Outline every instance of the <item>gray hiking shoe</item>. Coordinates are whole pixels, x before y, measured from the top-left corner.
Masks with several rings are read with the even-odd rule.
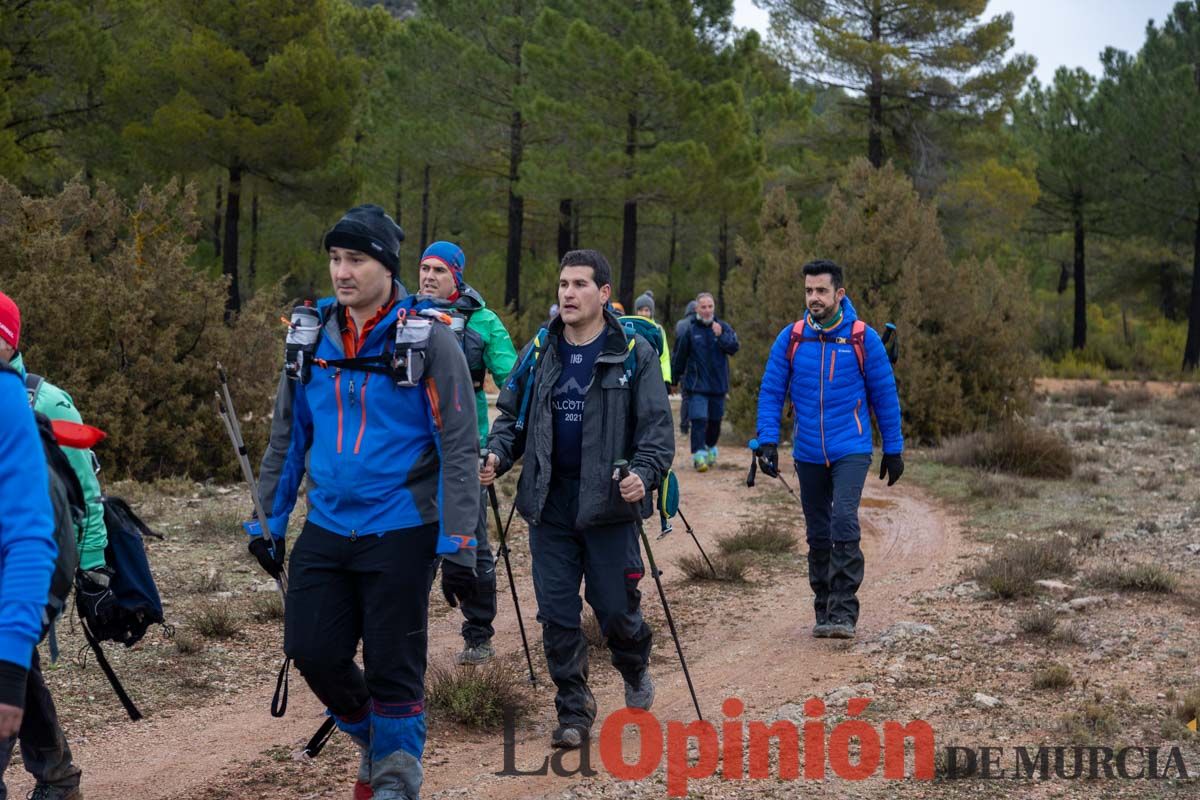
[[[37,784],[33,790],[27,795],[28,800],[83,800],[83,794],[79,786],[69,787],[56,787],[46,784]]]
[[[817,622],[812,629],[812,636],[815,638],[830,638],[832,625],[827,622]]]
[[[625,701],[627,707],[650,711],[655,695],[655,686],[648,670],[644,670],[637,686],[625,683]]]
[[[473,646],[468,644],[464,649],[456,658],[456,663],[460,665],[481,665],[490,661],[495,657],[495,651],[493,646],[490,641],[485,641],[481,643]]]
[[[579,725],[559,725],[552,735],[551,742],[552,747],[566,749],[578,749],[584,744],[588,737],[588,731]]]
[[[851,623],[831,623],[828,627],[827,638],[840,639],[851,639],[855,638],[855,626]]]

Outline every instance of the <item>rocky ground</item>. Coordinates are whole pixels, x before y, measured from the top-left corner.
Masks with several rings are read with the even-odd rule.
[[[794,500],[775,482],[744,488],[746,450],[728,443],[719,469],[701,476],[682,469],[684,510],[707,551],[715,555],[721,538],[765,522],[800,541],[792,551],[753,555],[743,584],[686,581],[675,564],[696,549],[682,529],[654,544],[707,721],[726,723],[724,698],[743,700],[742,722],[812,722],[804,703],[821,698],[830,750],[857,697],[871,700],[858,715],[879,733],[887,722],[926,721],[935,733],[937,780],[914,780],[911,753],[905,779],[847,780],[828,767],[822,781],[802,776],[796,781],[701,779],[687,784],[692,797],[1065,797],[1194,797],[1200,784],[1181,780],[1168,754],[1176,746],[1189,773],[1200,773],[1200,748],[1180,710],[1199,690],[1200,549],[1199,450],[1200,401],[1191,395],[1063,384],[1038,409],[1035,421],[1067,437],[1078,461],[1072,479],[1053,482],[943,466],[929,453],[911,453],[908,473],[891,491],[870,479],[863,509],[868,570],[859,640],[844,644],[810,639],[811,597],[804,572],[803,529]],[[278,665],[281,627],[271,585],[253,566],[235,527],[249,505],[241,489],[174,480],[150,486],[114,485],[167,539],[149,546],[175,636],[153,632],[133,651],[110,651],[114,664],[148,718],[135,724],[121,719],[119,706],[69,624],[59,630],[64,656],[49,674],[92,798],[275,798],[347,796],[355,757],[341,736],[315,762],[297,763],[291,755],[320,723],[320,709],[296,675],[289,716],[273,721],[265,711]],[[426,759],[426,797],[666,797],[668,773],[661,767],[639,782],[618,781],[604,771],[598,748],[592,750],[593,777],[505,776],[501,733],[474,732],[435,716]],[[1012,780],[1018,747],[1159,747],[1159,780],[1059,779],[1037,780]],[[660,689],[655,711],[662,721],[695,719],[651,582],[643,582],[644,608],[659,635],[653,656]],[[977,572],[999,555],[1047,545],[1059,555],[1056,567],[1010,599],[995,595],[994,573]],[[526,771],[542,762],[554,717],[543,664],[536,663],[543,685],[530,694],[531,712],[514,731],[515,765]],[[948,747],[992,748],[1004,779],[949,779]],[[458,617],[435,594],[431,616],[431,662],[449,664],[458,647]],[[523,525],[514,522],[514,565],[528,627],[538,644]],[[602,715],[620,706],[620,682],[601,651],[593,652],[593,676]],[[520,643],[507,594],[501,595],[498,649],[515,659]],[[18,765],[7,775],[15,795],[30,788]],[[636,741],[628,734],[622,744],[630,764],[637,759]],[[1145,758],[1129,754],[1126,772],[1137,772]],[[858,763],[860,741],[852,739],[850,767]],[[692,743],[691,761],[707,757]]]

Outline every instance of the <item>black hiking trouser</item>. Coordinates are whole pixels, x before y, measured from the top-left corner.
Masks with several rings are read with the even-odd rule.
[[[596,716],[596,705],[588,684],[588,645],[581,625],[582,603],[579,592],[581,580],[587,581],[584,596],[594,612],[611,654],[611,660],[626,682],[637,685],[649,664],[652,634],[641,614],[638,584],[644,573],[636,525],[629,523],[578,530],[572,525],[578,506],[579,481],[554,478],[541,523],[530,526],[529,542],[539,622],[543,628],[543,644],[549,672],[557,688],[555,703],[559,724],[590,728]]]
[[[497,598],[496,561],[489,542],[489,519],[491,515],[490,502],[487,487],[482,487],[479,522],[475,534],[477,541],[477,555],[476,570],[478,577],[476,596],[461,602],[463,616],[462,635],[467,646],[474,647],[491,640],[494,634],[493,622],[497,613]]]
[[[436,566],[437,524],[391,531],[384,534],[349,537],[336,534],[307,521],[290,554],[284,647],[312,690],[336,717],[359,717],[368,704],[423,706],[426,663],[429,589]],[[360,639],[363,646],[364,671],[353,661]]]
[[[818,622],[857,624],[859,604],[856,594],[864,577],[865,563],[860,545],[861,533],[858,513],[863,487],[871,461],[870,454],[852,454],[841,458],[829,465],[795,461],[806,525],[806,536],[809,548],[809,581],[814,593],[814,608]]]
[[[24,713],[18,734],[0,742],[0,800],[6,800],[8,794],[3,782],[3,775],[11,759],[15,745],[19,741],[24,768],[34,777],[38,784],[68,791],[80,785],[81,771],[73,762],[71,752],[57,716],[56,708],[41,671],[39,654],[35,647],[26,683]]]

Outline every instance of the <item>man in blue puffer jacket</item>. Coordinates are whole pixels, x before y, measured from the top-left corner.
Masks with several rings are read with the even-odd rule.
[[[759,467],[772,478],[778,475],[777,448],[785,399],[789,394],[794,408],[793,453],[807,529],[809,578],[813,590],[816,621],[812,634],[819,638],[853,638],[859,609],[856,593],[863,579],[864,560],[860,545],[858,508],[873,449],[869,414],[873,410],[882,437],[883,451],[880,480],[887,476],[890,487],[903,473],[903,441],[899,401],[891,365],[882,341],[875,331],[860,321],[845,292],[842,267],[831,261],[818,259],[804,266],[807,313],[801,321],[781,331],[770,351],[759,392],[757,422]]]
[[[57,555],[47,469],[43,449],[21,377],[0,360],[0,741],[16,736],[21,726],[26,700],[26,684],[34,650],[42,631],[42,619]],[[1,774],[0,795],[4,794]],[[0,322],[0,333],[6,332]]]
[[[429,589],[441,553],[444,593],[452,606],[474,598],[477,583],[473,537],[479,515],[478,438],[474,392],[465,356],[450,325],[419,314],[421,307],[396,278],[402,230],[378,205],[363,205],[350,210],[325,236],[335,297],[318,304],[322,324],[308,374],[289,379],[286,369],[276,399],[270,442],[261,467],[261,498],[274,546],[257,536],[249,542],[251,551],[274,578],[280,575],[286,528],[304,475],[308,477],[307,520],[291,552],[283,647],[339,726],[360,748],[362,757],[354,797],[381,800],[417,800],[422,780],[421,758],[426,736],[424,697]],[[360,640],[366,672],[353,662]],[[392,361],[399,347],[404,361]]]

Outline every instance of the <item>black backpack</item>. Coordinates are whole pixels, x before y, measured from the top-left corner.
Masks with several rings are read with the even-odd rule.
[[[78,540],[86,512],[83,491],[71,466],[56,440],[49,417],[35,411],[37,426],[46,460],[55,523],[54,536],[58,551],[46,605],[43,610],[42,637],[50,633],[51,660],[57,660],[58,651],[56,638],[53,633],[54,624],[65,608],[73,586],[78,562]]]

